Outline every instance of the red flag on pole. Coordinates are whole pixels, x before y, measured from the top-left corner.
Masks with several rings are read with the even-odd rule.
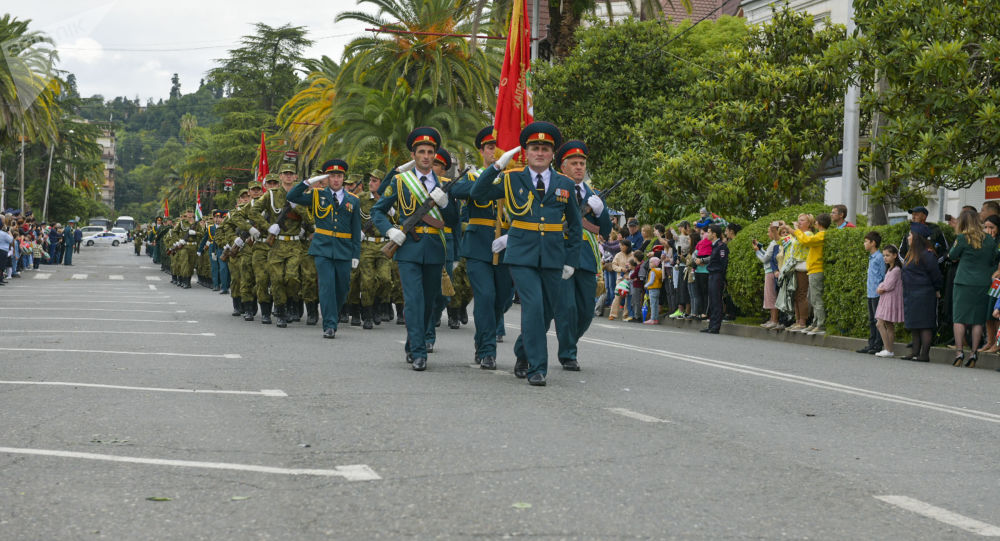
[[[531,61],[530,42],[530,23],[527,12],[527,0],[514,0],[500,80],[494,127],[494,134],[497,140],[497,149],[508,150],[519,146],[519,136],[522,128],[533,121],[533,110],[530,86],[530,65]]]
[[[169,211],[169,205],[168,200],[169,199],[165,198],[164,203],[164,214],[165,218],[170,216]]]
[[[267,153],[265,145],[265,137],[263,131],[261,134],[259,166],[257,172],[257,181],[263,185],[264,179],[269,172]]]

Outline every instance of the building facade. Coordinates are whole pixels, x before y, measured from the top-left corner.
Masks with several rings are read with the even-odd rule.
[[[104,165],[104,181],[103,185],[98,187],[100,201],[112,209],[114,209],[115,186],[115,176],[117,163],[116,146],[116,137],[113,130],[107,128],[102,131],[102,135],[97,138],[97,142],[100,146],[102,150],[101,158]]]

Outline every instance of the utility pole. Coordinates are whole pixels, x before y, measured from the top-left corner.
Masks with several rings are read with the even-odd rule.
[[[532,13],[530,22],[531,24],[531,61],[532,65],[535,63],[538,57],[538,40],[539,34],[538,30],[539,8],[539,0],[532,0]]]
[[[20,208],[23,214],[25,205],[25,192],[24,164],[25,142],[25,138],[22,130],[21,141],[21,153],[19,170],[20,168]]]
[[[50,183],[52,168],[54,153],[54,142],[50,147],[50,158],[49,162],[43,203],[43,222],[47,222],[47,214],[49,194],[50,187]]]
[[[860,89],[857,83],[852,82],[848,88],[845,98],[844,111],[844,127],[842,157],[842,203],[848,207],[847,221],[856,222],[856,217],[858,194],[858,160],[860,123],[859,104]],[[847,35],[852,37],[856,28],[854,16],[853,0],[848,0],[848,10]]]
[[[0,214],[5,210],[5,175],[2,168],[2,160],[0,160]],[[2,149],[0,149],[0,156],[2,156]]]

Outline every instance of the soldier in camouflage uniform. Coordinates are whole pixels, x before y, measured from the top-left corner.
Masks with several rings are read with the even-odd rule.
[[[239,230],[231,217],[250,201],[249,190],[244,189],[239,192],[236,207],[229,212],[222,222],[219,242],[224,245],[222,257],[229,268],[230,282],[230,293],[233,305],[232,317],[244,315],[244,306],[241,298],[242,276],[240,259],[242,255],[236,248],[235,242],[238,237]]]
[[[375,226],[370,215],[371,209],[380,197],[378,191],[381,181],[380,176],[369,175],[368,191],[363,191],[359,196],[362,225],[362,237],[360,262],[357,274],[358,298],[348,297],[360,304],[361,317],[364,329],[370,329],[381,322],[384,309],[383,303],[387,302],[391,285],[391,260],[380,251],[388,241]],[[352,275],[352,282],[356,278]]]
[[[134,250],[136,256],[141,256],[141,250],[144,238],[146,235],[145,229],[137,228],[133,233]]]
[[[240,282],[240,295],[245,321],[253,321],[257,311],[258,301],[257,274],[254,269],[253,260],[253,252],[257,243],[252,232],[257,231],[256,237],[259,238],[259,232],[250,221],[248,217],[253,201],[262,195],[262,188],[258,182],[252,180],[248,182],[249,201],[235,212],[231,214],[231,219],[238,235],[234,241],[234,245],[240,248],[238,259]],[[262,312],[262,323],[264,319],[263,309],[265,302],[261,301],[260,305]],[[268,304],[267,323],[270,323],[270,308]],[[243,236],[248,237],[244,241]]]
[[[199,226],[193,221],[193,211],[185,211],[182,218],[174,229],[174,235],[177,240],[174,244],[175,253],[172,265],[176,265],[177,285],[185,289],[191,289],[191,277],[194,271],[195,259],[199,238],[197,230]]]

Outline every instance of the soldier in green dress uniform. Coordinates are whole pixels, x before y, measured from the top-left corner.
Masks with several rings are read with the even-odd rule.
[[[506,250],[503,259],[509,266],[521,300],[521,333],[515,344],[515,377],[526,377],[532,386],[545,386],[548,361],[546,334],[553,317],[561,308],[563,301],[562,281],[571,278],[580,259],[581,228],[579,207],[576,200],[574,182],[550,168],[555,148],[561,145],[561,133],[552,123],[536,121],[525,127],[520,134],[521,147],[508,151],[478,177],[471,191],[471,197],[482,204],[504,198],[506,208],[512,219],[510,232],[498,238],[492,245],[494,251]],[[506,172],[502,171],[510,161],[523,147],[528,167]]]

